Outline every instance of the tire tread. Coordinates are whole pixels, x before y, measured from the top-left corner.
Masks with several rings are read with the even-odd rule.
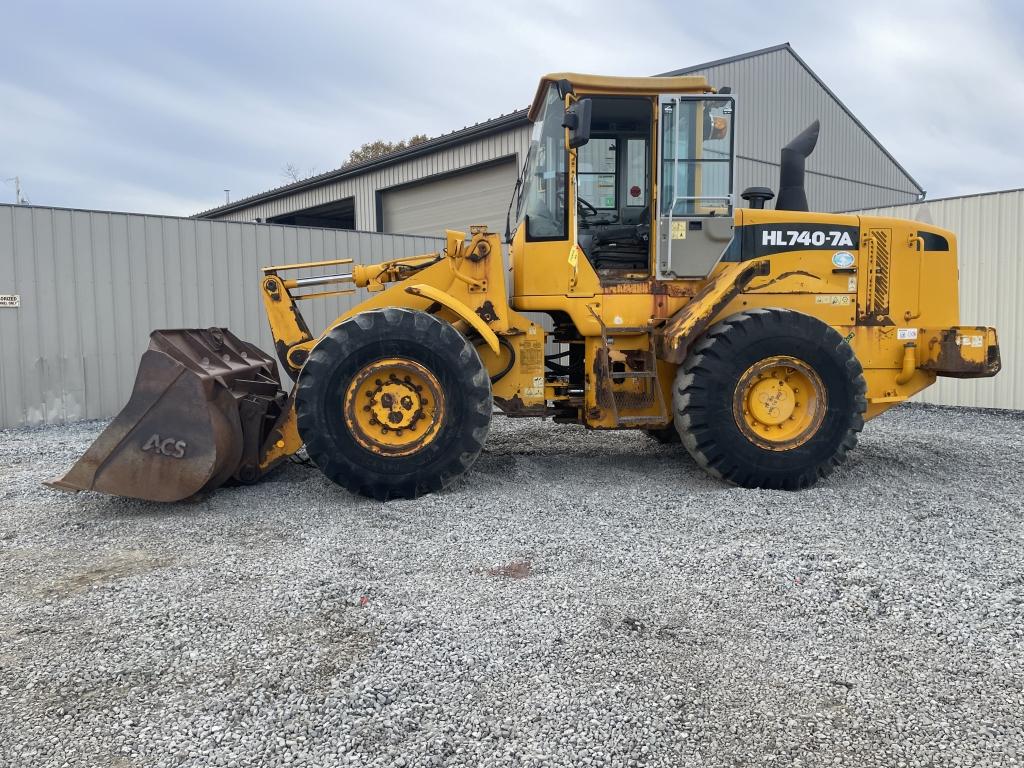
[[[699,466],[713,476],[740,486],[800,490],[831,474],[846,461],[849,452],[856,447],[859,433],[863,428],[867,386],[862,367],[849,344],[830,326],[809,315],[779,308],[757,308],[733,315],[712,326],[694,346],[678,370],[673,393],[675,422],[684,446]],[[852,396],[842,433],[830,454],[818,457],[811,466],[789,473],[769,472],[756,466],[741,465],[720,440],[721,431],[710,421],[706,404],[714,386],[706,384],[722,373],[736,350],[758,337],[790,335],[811,341],[829,353],[848,380]]]

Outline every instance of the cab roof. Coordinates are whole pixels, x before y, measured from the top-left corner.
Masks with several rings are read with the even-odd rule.
[[[569,81],[578,94],[645,95],[651,96],[663,93],[711,93],[716,92],[703,76],[693,75],[666,77],[631,77],[605,76],[575,73],[550,73],[542,77],[528,114],[530,121],[535,120],[541,109],[548,85],[563,80]]]

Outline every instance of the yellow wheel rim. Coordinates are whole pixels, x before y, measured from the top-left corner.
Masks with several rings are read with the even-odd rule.
[[[791,356],[774,356],[760,361],[746,370],[737,382],[733,403],[734,417],[742,433],[752,442],[764,448],[779,451],[790,450],[803,444],[815,434],[823,421],[827,406],[826,392],[819,376],[808,364]]]
[[[346,426],[361,446],[369,451],[386,456],[405,456],[421,450],[437,437],[445,418],[445,404],[442,389],[437,379],[427,368],[415,361],[403,358],[389,358],[376,361],[365,366],[353,377],[345,394],[344,417]]]

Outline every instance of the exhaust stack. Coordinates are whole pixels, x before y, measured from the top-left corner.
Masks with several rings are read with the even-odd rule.
[[[779,192],[775,210],[809,211],[805,187],[805,161],[815,148],[819,136],[820,121],[815,120],[812,124],[788,143],[781,151]]]

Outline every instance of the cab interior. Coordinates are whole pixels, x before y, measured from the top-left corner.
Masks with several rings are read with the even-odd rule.
[[[578,242],[591,264],[601,277],[646,276],[650,270],[651,217],[650,213],[652,116],[655,102],[647,97],[592,97],[591,139],[577,150],[577,202]]]

